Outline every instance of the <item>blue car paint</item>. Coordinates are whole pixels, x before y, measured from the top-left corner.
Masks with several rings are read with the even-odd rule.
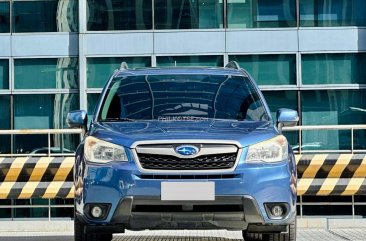
[[[255,198],[265,224],[289,224],[296,216],[296,163],[291,148],[289,147],[289,159],[276,163],[265,163],[261,162],[249,163],[245,162],[248,146],[276,137],[279,133],[273,121],[251,122],[244,122],[228,120],[194,121],[188,121],[176,122],[151,120],[131,122],[98,122],[96,114],[94,118],[91,124],[87,135],[125,147],[129,161],[125,163],[118,162],[103,164],[92,163],[85,159],[83,151],[84,143],[82,142],[77,150],[74,174],[76,187],[75,196],[75,202],[76,210],[79,214],[83,214],[84,205],[90,203],[107,203],[111,205],[110,212],[105,220],[98,221],[85,218],[85,222],[91,224],[108,224],[111,219],[119,201],[126,196],[152,196],[161,197],[161,182],[167,180],[145,179],[140,179],[141,173],[136,164],[131,150],[136,142],[154,140],[197,140],[197,142],[207,140],[225,141],[229,140],[238,143],[238,147],[242,149],[240,160],[235,170],[229,173],[236,176],[231,179],[212,179],[215,183],[215,192],[216,196],[237,195],[248,195]],[[263,204],[270,202],[284,202],[289,204],[290,211],[289,216],[281,220],[270,219]],[[168,70],[151,69],[127,71],[119,75],[152,74],[164,74]],[[186,74],[202,74],[203,69],[188,69],[170,70],[175,74],[181,73]],[[243,75],[242,71],[221,69],[219,74],[232,74]],[[218,70],[204,69],[205,74],[218,74]],[[268,108],[261,93],[259,93],[268,112]],[[181,182],[196,180],[180,179]],[[96,113],[100,107],[101,103],[96,106]],[[104,88],[101,97],[107,92]],[[200,174],[206,174],[203,170]]]

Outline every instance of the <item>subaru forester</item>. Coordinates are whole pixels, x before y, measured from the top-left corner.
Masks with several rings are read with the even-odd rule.
[[[133,230],[188,229],[216,229],[241,230],[245,240],[275,240],[296,241],[296,166],[292,149],[281,132],[281,127],[297,125],[298,112],[287,109],[278,109],[276,120],[273,120],[264,98],[251,76],[234,62],[230,62],[225,68],[210,68],[188,67],[128,69],[124,62],[120,69],[115,71],[103,90],[89,126],[86,111],[74,111],[69,113],[67,121],[70,127],[81,127],[85,129],[85,138],[77,149],[74,169],[75,195],[75,241],[112,240],[112,233],[123,233],[125,229]]]

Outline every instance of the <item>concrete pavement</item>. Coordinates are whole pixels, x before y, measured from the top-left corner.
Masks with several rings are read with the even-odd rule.
[[[125,234],[115,235],[113,241],[193,241],[242,241],[241,232],[231,232],[222,230],[214,231],[199,231],[186,230],[182,231],[141,231],[137,232],[127,231]],[[297,241],[342,241],[346,240],[359,241],[366,241],[366,228],[363,229],[359,228],[355,228],[351,229],[336,229],[332,230],[318,229],[298,229]],[[2,232],[0,235],[0,241],[73,241],[73,234],[69,232],[57,233],[41,233],[37,232],[7,233]]]

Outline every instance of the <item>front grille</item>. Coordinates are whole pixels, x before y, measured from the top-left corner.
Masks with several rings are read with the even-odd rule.
[[[237,153],[220,154],[208,155],[204,155],[189,159],[166,155],[149,154],[145,154],[139,153],[138,156],[141,165],[144,169],[167,170],[206,170],[225,169],[229,169],[234,167],[237,155]]]

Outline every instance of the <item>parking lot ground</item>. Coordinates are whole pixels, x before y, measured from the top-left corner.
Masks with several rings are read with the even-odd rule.
[[[142,231],[138,232],[126,231],[126,234],[115,235],[113,241],[241,241],[241,233],[221,230],[217,231],[201,231],[186,230],[182,231]],[[322,229],[298,229],[297,241],[342,241],[346,240],[359,241],[366,241],[366,226],[365,228],[339,229],[328,230]],[[65,233],[56,233],[22,232],[23,233],[16,232],[8,233],[3,231],[0,235],[0,241],[73,241],[72,233],[69,232]]]

